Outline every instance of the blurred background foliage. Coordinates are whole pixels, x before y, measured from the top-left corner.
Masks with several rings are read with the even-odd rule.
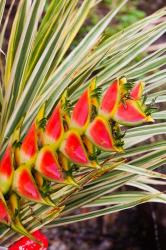
[[[106,36],[109,36],[114,34],[130,25],[144,17],[145,17],[146,14],[144,10],[139,9],[139,2],[141,1],[135,0],[131,1],[129,1],[122,9],[119,13],[114,19],[114,21],[111,26],[112,27],[107,28],[106,32]],[[87,22],[82,29],[82,34],[86,33],[100,20],[102,16],[117,5],[119,1],[117,0],[104,0],[100,5],[96,6],[95,10],[91,13]]]

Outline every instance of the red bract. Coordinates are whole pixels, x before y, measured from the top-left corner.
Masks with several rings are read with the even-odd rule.
[[[119,105],[120,97],[120,90],[119,81],[118,79],[114,81],[106,91],[102,98],[100,107],[99,112],[101,114],[107,118],[111,118],[117,109],[118,103]]]
[[[48,146],[46,146],[42,148],[39,153],[37,159],[35,166],[35,169],[41,173],[45,178],[55,181],[59,182],[63,182],[64,180],[62,173],[61,167],[58,161],[58,159],[57,154]]]
[[[8,192],[10,188],[12,182],[14,170],[13,166],[12,155],[12,150],[11,145],[9,145],[5,152],[4,156],[3,157],[0,162],[0,191],[4,194]]]
[[[38,230],[31,234],[37,239],[35,240],[37,240],[41,242],[41,245],[33,241],[26,237],[23,237],[19,240],[9,247],[9,250],[46,250],[48,247],[48,240],[45,235]]]
[[[111,151],[115,151],[113,137],[111,133],[111,130],[108,125],[107,121],[102,118],[103,117],[97,116],[90,125],[87,131],[87,135],[88,137],[92,142],[94,144],[98,147],[102,149],[102,150]]]
[[[118,122],[120,124],[126,125],[128,126],[132,126],[141,124],[145,122],[153,122],[153,120],[151,116],[150,115],[146,115],[144,111],[143,110],[143,106],[138,102],[134,100],[126,100],[125,103],[120,103],[120,104],[117,111],[114,116],[114,120]]]
[[[141,99],[143,92],[144,87],[144,83],[142,81],[137,83],[136,83],[132,89],[130,93],[130,97],[134,100],[138,100]]]
[[[82,95],[76,104],[73,111],[71,119],[71,127],[80,129],[84,130],[84,129],[87,125],[89,121],[90,117],[90,99],[89,92],[87,89]]]
[[[43,203],[43,200],[37,187],[34,179],[28,166],[24,165],[23,165],[17,169],[14,174],[13,186],[13,190],[18,194],[21,196],[26,198],[27,199],[38,202]]]
[[[83,93],[78,100],[73,110],[70,121],[70,128],[76,129],[79,133],[79,134],[83,134],[86,130],[89,124],[92,110],[92,105],[97,106],[98,106],[98,98],[96,94],[95,95],[96,85],[96,81],[94,80],[92,80],[90,85],[89,86]]]
[[[80,137],[78,133],[73,130],[71,130],[66,133],[66,134],[63,142],[60,148],[60,151],[71,161],[79,165],[85,166],[89,166],[90,164],[84,147]]]
[[[46,125],[44,133],[42,133],[42,143],[45,144],[54,144],[56,147],[61,140],[64,132],[64,130],[62,121],[61,108],[61,103],[58,103],[48,121]]]
[[[24,138],[21,147],[20,145],[20,149],[17,149],[16,154],[16,159],[18,164],[22,164],[29,161],[33,161],[37,152],[38,149],[37,142],[36,126],[35,123],[33,123],[28,132]]]
[[[5,223],[3,224],[9,225],[11,221],[11,220],[7,206],[4,198],[2,194],[0,192],[0,223]]]

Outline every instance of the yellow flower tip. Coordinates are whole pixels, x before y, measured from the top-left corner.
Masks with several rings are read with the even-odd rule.
[[[92,105],[93,105],[97,108],[99,108],[99,103],[97,99],[95,98],[93,98],[92,101]]]
[[[79,187],[79,185],[75,180],[75,179],[70,176],[67,176],[67,177],[64,182],[65,184],[70,185],[77,187]]]
[[[48,197],[44,197],[42,201],[42,203],[48,206],[55,207],[56,207],[56,204],[47,196]]]
[[[44,118],[46,106],[46,103],[44,103],[40,108],[37,114],[35,121],[36,126],[38,127],[38,123]]]
[[[127,79],[124,77],[120,79],[119,80],[120,85],[122,85],[126,83],[127,83]]]
[[[94,161],[92,162],[91,163],[90,167],[97,169],[101,169],[101,166],[97,164],[98,163]]]
[[[143,89],[145,85],[145,82],[144,81],[140,81],[140,85],[141,85]]]
[[[123,148],[121,147],[117,147],[115,148],[116,152],[120,153],[124,153],[125,152]]]
[[[151,116],[147,116],[146,119],[147,122],[154,122],[154,120]]]
[[[145,86],[145,82],[141,81],[140,80],[140,85],[141,87],[140,92],[141,90],[141,94],[142,96]]]
[[[96,78],[93,78],[90,83],[89,88],[90,92],[94,90],[96,87]]]
[[[64,105],[68,96],[68,90],[65,90],[61,97],[60,102],[62,106]]]

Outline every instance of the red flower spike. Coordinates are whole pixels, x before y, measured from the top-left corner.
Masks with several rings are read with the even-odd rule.
[[[32,240],[31,240],[27,237],[23,237],[19,240],[14,243],[14,244],[9,247],[9,250],[21,250],[19,249],[26,250],[47,250],[48,248],[48,240],[45,235],[38,230],[31,234],[37,239],[35,240],[37,240],[41,242],[41,244],[39,244],[35,242]]]
[[[78,133],[73,130],[69,130],[65,135],[64,141],[62,143],[60,147],[60,151],[71,161],[79,165],[86,166],[90,166],[90,162],[89,161],[84,147],[80,137]]]
[[[0,223],[8,225],[10,225],[11,221],[11,217],[10,217],[8,209],[4,198],[1,192],[0,193]]]
[[[16,160],[19,165],[25,163],[29,162],[27,161],[32,161],[32,163],[35,159],[36,153],[38,152],[37,139],[37,131],[35,123],[33,123],[30,128],[23,140],[22,144],[20,148],[21,149],[16,149]]]
[[[90,118],[91,105],[90,100],[90,96],[89,89],[88,89],[84,91],[84,92],[79,99],[76,104],[73,110],[73,112],[71,118],[71,127],[74,128],[79,129],[79,131],[84,132],[89,122]]]
[[[146,115],[141,108],[141,104],[137,101],[133,100],[126,100],[125,103],[120,103],[120,104],[117,111],[114,116],[113,119],[118,122],[118,123],[123,125],[132,126],[141,124],[145,122],[153,122],[153,120],[151,116],[146,116]]]
[[[0,162],[0,191],[4,194],[8,192],[11,186],[13,177],[14,170],[13,163],[12,154],[12,150],[11,145],[9,145],[4,154]]]
[[[42,136],[42,141],[44,145],[54,144],[57,147],[60,142],[64,133],[63,123],[62,119],[61,110],[61,103],[58,103],[58,104],[55,108],[50,118],[49,118],[45,128],[45,130]]]
[[[135,84],[130,93],[130,95],[131,99],[136,100],[140,100],[142,96],[144,88],[144,82],[139,82]]]
[[[56,181],[59,182],[64,182],[64,180],[61,168],[59,164],[57,155],[54,152],[49,146],[45,146],[39,151],[37,159],[35,165],[35,169],[39,172],[46,178],[50,180]]]
[[[86,133],[87,136],[95,145],[103,150],[108,151],[118,151],[114,144],[114,140],[111,132],[111,128],[109,127],[108,123],[103,117],[99,116],[97,116],[92,122],[89,127]]]
[[[13,189],[18,195],[27,199],[33,201],[46,204],[45,203],[41,196],[39,192],[36,184],[30,170],[27,165],[23,165],[21,166],[15,170],[13,184]]]
[[[117,78],[106,91],[101,101],[101,104],[99,110],[99,114],[100,114],[107,118],[111,118],[113,116],[117,109],[118,105],[120,101],[120,88],[119,81]]]

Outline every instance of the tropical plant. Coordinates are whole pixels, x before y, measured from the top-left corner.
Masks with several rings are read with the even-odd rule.
[[[160,49],[137,62],[133,60],[165,33],[166,21],[156,22],[166,15],[166,8],[161,9],[152,15],[141,20],[112,36],[105,38],[104,31],[121,8],[127,1],[123,1],[96,24],[74,49],[72,43],[92,8],[101,1],[85,0],[80,4],[78,0],[51,0],[45,9],[46,0],[20,0],[17,9],[11,30],[7,49],[5,49],[5,34],[12,6],[3,23],[0,38],[1,53],[0,118],[0,145],[1,150],[0,181],[0,217],[1,221],[0,232],[1,245],[6,246],[20,237],[16,232],[33,237],[29,232],[34,231],[44,226],[53,227],[84,220],[130,208],[145,202],[166,202],[166,195],[152,185],[165,185],[166,175],[153,171],[165,164],[166,150],[166,142],[162,137],[158,137],[166,132],[165,120],[166,116],[164,105],[166,92],[164,88],[166,72],[164,68],[166,60],[165,48]],[[74,214],[74,210],[84,207],[96,207],[93,211]],[[0,20],[2,20],[6,1],[0,0]],[[162,110],[156,110],[153,106],[154,98],[156,104],[161,104]],[[122,193],[119,189],[125,185],[132,188]],[[152,121],[151,114],[156,123],[143,125],[147,121]],[[142,81],[146,82],[144,94]],[[156,139],[151,143],[151,139],[154,135]],[[125,151],[122,150],[123,138]],[[138,125],[137,127],[128,127]]]

